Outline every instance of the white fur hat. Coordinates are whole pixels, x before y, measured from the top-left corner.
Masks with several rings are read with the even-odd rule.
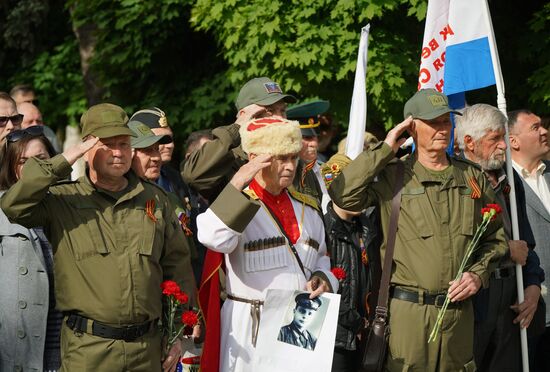
[[[298,121],[291,121],[277,117],[267,117],[255,119],[240,127],[241,142],[243,150],[247,153],[261,154],[282,155],[297,153],[302,149],[302,137]]]

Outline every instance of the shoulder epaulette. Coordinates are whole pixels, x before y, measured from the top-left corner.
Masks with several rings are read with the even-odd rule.
[[[255,200],[258,200],[259,198],[256,193],[252,189],[248,188],[242,191],[249,196],[251,198]]]
[[[320,209],[317,200],[313,197],[309,195],[300,192],[296,190],[293,186],[289,186],[287,189],[291,197],[295,199],[296,200],[308,205],[313,208],[319,211],[320,211]]]

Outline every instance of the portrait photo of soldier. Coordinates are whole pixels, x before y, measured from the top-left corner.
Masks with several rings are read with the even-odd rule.
[[[308,293],[299,293],[295,298],[295,306],[293,310],[293,320],[288,324],[281,327],[277,340],[309,350],[314,350],[317,342],[317,332],[313,332],[311,326],[313,322],[317,320],[318,316],[317,310],[321,307],[323,303],[322,299],[318,297],[310,299]]]

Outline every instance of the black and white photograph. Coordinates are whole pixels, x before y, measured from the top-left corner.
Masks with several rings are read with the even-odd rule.
[[[328,298],[323,300],[318,297],[310,299],[308,293],[299,293],[294,298],[294,303],[290,312],[291,320],[289,323],[281,327],[279,333],[277,340],[286,343],[309,350],[314,350],[317,342],[319,330],[324,320],[325,310],[328,305]],[[287,318],[289,315],[287,310],[287,312]]]
[[[280,371],[297,372],[307,370],[324,371],[329,372],[332,361],[336,330],[336,323],[340,301],[340,294],[325,293],[310,300],[310,293],[305,291],[276,289],[268,291],[260,321],[256,350],[256,356],[253,363],[254,369],[264,372]]]

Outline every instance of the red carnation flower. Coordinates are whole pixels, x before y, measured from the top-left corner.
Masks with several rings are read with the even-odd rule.
[[[181,320],[183,324],[189,327],[191,327],[195,326],[198,322],[198,315],[194,311],[188,310],[189,311],[185,311],[182,315]]]
[[[176,296],[179,292],[180,294],[181,290],[178,284],[174,281],[170,280],[167,280],[161,283],[161,287],[163,291],[162,293],[168,296]]]
[[[175,294],[175,296],[176,300],[181,304],[186,304],[188,301],[188,297],[186,293],[182,291],[181,291]]]
[[[346,278],[347,274],[345,270],[343,268],[337,267],[335,267],[331,269],[331,271],[338,281]]]
[[[487,204],[487,207],[491,209],[494,209],[498,215],[499,214],[502,212],[502,208],[497,204]]]

